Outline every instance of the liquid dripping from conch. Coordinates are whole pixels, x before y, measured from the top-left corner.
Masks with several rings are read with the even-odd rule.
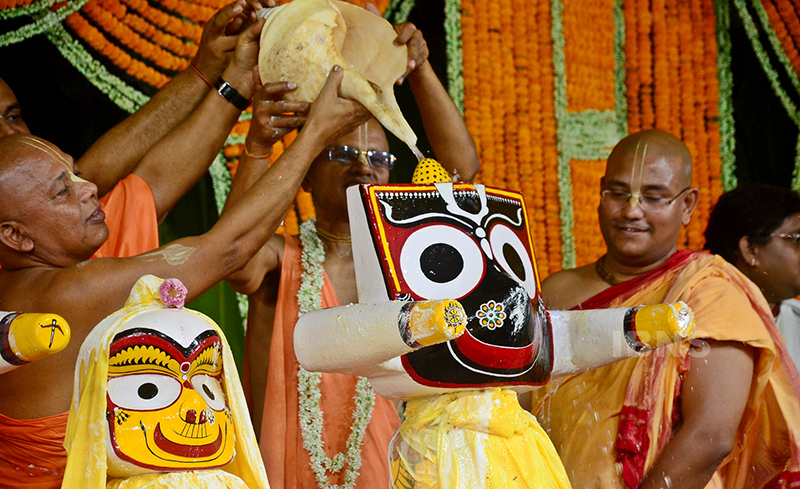
[[[424,155],[422,153],[415,144],[410,144],[409,147],[417,159],[417,162],[422,161],[420,160],[424,159]]]

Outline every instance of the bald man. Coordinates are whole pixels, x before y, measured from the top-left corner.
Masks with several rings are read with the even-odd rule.
[[[692,341],[653,351],[643,356],[571,377],[534,393],[532,409],[550,435],[575,488],[690,488],[716,487],[761,487],[782,472],[791,455],[787,438],[798,406],[796,397],[781,406],[765,401],[786,388],[784,364],[773,342],[775,328],[767,304],[756,287],[720,257],[676,250],[682,227],[688,224],[699,199],[699,191],[691,186],[691,155],[681,140],[661,131],[651,130],[629,135],[613,149],[600,184],[599,222],[608,252],[595,263],[549,276],[541,285],[548,309],[612,308],[683,300],[696,314],[697,330]]]
[[[325,148],[366,120],[368,112],[359,104],[337,97],[343,71],[333,70],[317,101],[312,104],[307,121],[294,143],[219,220],[210,231],[201,236],[184,238],[145,254],[128,258],[103,258],[88,260],[109,235],[97,197],[97,186],[74,174],[72,159],[49,142],[29,135],[11,135],[0,140],[0,305],[11,311],[52,311],[66,318],[72,329],[71,344],[59,354],[19,368],[0,377],[0,480],[14,487],[24,487],[35,478],[46,479],[46,483],[29,487],[59,487],[65,460],[64,450],[59,450],[72,391],[73,371],[79,348],[86,335],[104,317],[123,306],[132,286],[144,274],[178,278],[188,287],[188,302],[243,266],[264,245],[280,223],[312,161]],[[212,93],[211,102],[221,112],[229,102]],[[25,432],[20,440],[18,428],[27,424],[39,428],[41,432]],[[60,440],[53,440],[57,426],[62,428]],[[257,47],[257,32],[248,41]],[[41,453],[41,445],[47,445],[50,453]]]
[[[128,257],[158,248],[158,223],[207,171],[242,111],[230,101],[220,109],[218,103],[212,103],[209,93],[221,99],[208,84],[208,80],[224,80],[236,90],[246,94],[252,92],[252,72],[254,61],[234,53],[239,35],[253,23],[256,11],[262,7],[259,0],[236,0],[221,9],[205,24],[201,41],[191,67],[177,74],[141,108],[98,139],[76,163],[76,170],[85,179],[97,185],[110,234],[109,238],[97,252],[95,257]],[[15,134],[31,134],[23,118],[20,103],[9,85],[0,78],[0,138]],[[274,4],[274,0],[262,0],[268,4]]]

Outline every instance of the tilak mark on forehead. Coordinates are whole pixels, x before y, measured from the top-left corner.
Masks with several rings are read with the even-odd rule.
[[[54,158],[67,168],[71,181],[78,183],[88,183],[87,181],[74,174],[72,164],[63,155],[58,153],[50,146],[37,139],[26,137],[22,139],[22,143],[26,145],[34,148]]]
[[[641,158],[638,165],[639,171],[639,177],[635,188],[633,187],[637,165],[637,159],[642,141],[638,140],[634,155],[634,160],[632,165],[631,178],[631,190],[629,202],[631,209],[635,208],[639,204],[641,193],[642,182],[644,165],[648,144],[647,142],[644,143],[644,147],[642,149]]]

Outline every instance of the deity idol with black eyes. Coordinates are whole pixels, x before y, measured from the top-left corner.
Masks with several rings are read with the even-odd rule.
[[[146,275],[137,282],[125,307],[102,322],[92,331],[82,346],[76,371],[75,387],[66,436],[68,458],[63,488],[116,488],[269,488],[230,349],[218,326],[206,316],[182,307],[186,290],[179,281],[172,279],[165,281]]]
[[[554,377],[589,370],[689,336],[695,326],[690,308],[681,303],[625,309],[566,311],[546,311],[542,301],[524,201],[519,193],[476,184],[432,181],[412,184],[352,186],[347,191],[359,303],[304,314],[295,326],[295,351],[300,364],[307,370],[343,373],[368,377],[375,391],[382,396],[406,401],[405,420],[393,440],[389,454],[394,488],[569,487],[569,482],[552,444],[533,416],[520,408],[516,394],[539,387]],[[424,159],[414,175],[447,174]]]

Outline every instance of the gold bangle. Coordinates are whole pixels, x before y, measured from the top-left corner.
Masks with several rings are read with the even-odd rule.
[[[257,159],[261,160],[269,158],[273,152],[273,151],[272,147],[266,154],[260,155],[255,155],[250,152],[247,148],[247,144],[243,144],[243,153],[248,157],[253,159]]]

